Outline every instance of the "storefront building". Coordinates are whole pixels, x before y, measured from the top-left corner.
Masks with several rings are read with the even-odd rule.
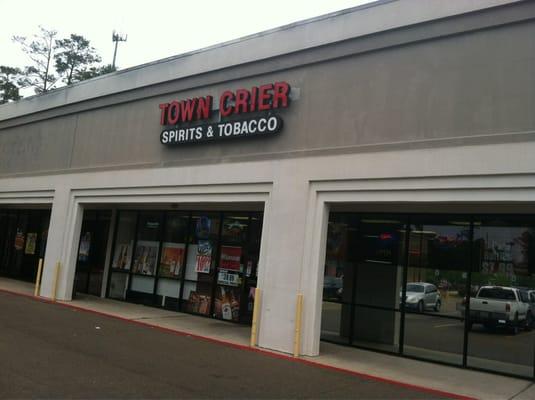
[[[285,352],[293,352],[297,297],[304,296],[300,354],[319,355],[321,340],[464,367],[535,378],[535,332],[531,328],[535,312],[535,84],[535,3],[529,1],[477,0],[466,2],[422,2],[418,0],[384,0],[122,71],[0,107],[0,275],[32,280],[38,258],[44,256],[41,296],[69,300],[81,292],[246,324],[251,323],[255,287],[260,289],[258,346]],[[59,280],[54,283],[59,262]]]

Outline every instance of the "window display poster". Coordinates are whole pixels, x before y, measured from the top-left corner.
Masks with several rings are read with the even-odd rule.
[[[199,240],[197,249],[196,262],[196,272],[201,273],[210,273],[211,260],[212,250],[212,246],[210,241]]]
[[[240,286],[241,282],[241,278],[239,273],[237,272],[232,272],[223,270],[218,272],[218,279],[217,283],[220,284],[231,286]]]
[[[27,235],[27,239],[25,249],[25,254],[30,255],[34,255],[36,250],[36,247],[37,233],[28,233]]]
[[[160,276],[169,277],[180,277],[183,265],[185,253],[185,243],[178,243],[164,242],[162,246],[162,252],[159,272]]]
[[[226,288],[221,286],[217,288],[216,296],[214,304],[214,311],[216,318],[218,318],[226,320],[239,321],[240,307],[240,297],[238,288]]]
[[[79,253],[78,258],[79,261],[87,261],[89,254],[91,242],[91,234],[90,232],[86,232],[82,237],[80,241]]]
[[[116,246],[114,257],[112,264],[112,268],[114,269],[129,270],[131,262],[132,257],[133,241],[130,241],[130,243],[118,243]]]
[[[219,268],[222,269],[236,271],[241,271],[241,266],[240,264],[242,249],[241,247],[229,246],[221,246],[221,252],[220,263]]]
[[[132,272],[147,275],[154,275],[155,273],[159,243],[158,241],[138,241],[137,244],[134,259],[134,263],[132,268]]]
[[[210,303],[211,297],[206,295],[202,295],[195,291],[191,291],[188,300],[188,311],[191,312],[206,315],[209,313]]]
[[[25,241],[25,236],[22,230],[18,229],[17,230],[14,243],[15,250],[23,250]]]

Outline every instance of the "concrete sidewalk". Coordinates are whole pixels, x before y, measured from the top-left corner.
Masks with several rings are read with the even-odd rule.
[[[326,343],[322,342],[319,357],[300,357],[308,363],[314,363],[324,367],[329,367],[346,370],[354,373],[372,376],[381,380],[389,380],[398,382],[403,385],[413,385],[469,397],[483,399],[505,399],[526,400],[535,399],[535,384],[530,381],[435,364]],[[107,315],[137,323],[140,323],[245,348],[249,343],[250,327],[228,323],[221,321],[149,307],[90,296],[80,296],[70,302],[57,302],[76,308]],[[0,278],[0,290],[33,297],[33,284]],[[267,350],[269,354],[281,354]]]

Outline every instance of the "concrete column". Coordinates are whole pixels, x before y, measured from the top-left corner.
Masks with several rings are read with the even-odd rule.
[[[53,298],[54,281],[56,274],[56,264],[60,262],[60,268],[56,288],[56,299],[61,300],[71,300],[76,264],[76,258],[80,233],[83,212],[82,207],[74,202],[71,197],[69,188],[61,187],[56,189],[52,206],[51,215],[43,271],[40,295],[47,298]]]
[[[304,230],[306,217],[307,191],[308,185],[297,172],[293,161],[287,160],[279,164],[279,170],[273,186],[273,190],[266,210],[264,232],[262,239],[262,253],[266,256],[260,266],[259,277],[259,286],[262,291],[262,299],[258,340],[259,346],[290,353],[293,351],[293,339],[296,302],[296,296],[300,289],[299,284],[303,262]]]

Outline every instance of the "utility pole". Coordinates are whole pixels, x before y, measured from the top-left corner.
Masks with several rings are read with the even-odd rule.
[[[116,54],[117,54],[118,43],[121,42],[126,42],[127,40],[127,35],[122,35],[118,33],[114,30],[112,34],[112,41],[115,42],[115,47],[114,51],[113,60],[112,66],[115,71]]]

